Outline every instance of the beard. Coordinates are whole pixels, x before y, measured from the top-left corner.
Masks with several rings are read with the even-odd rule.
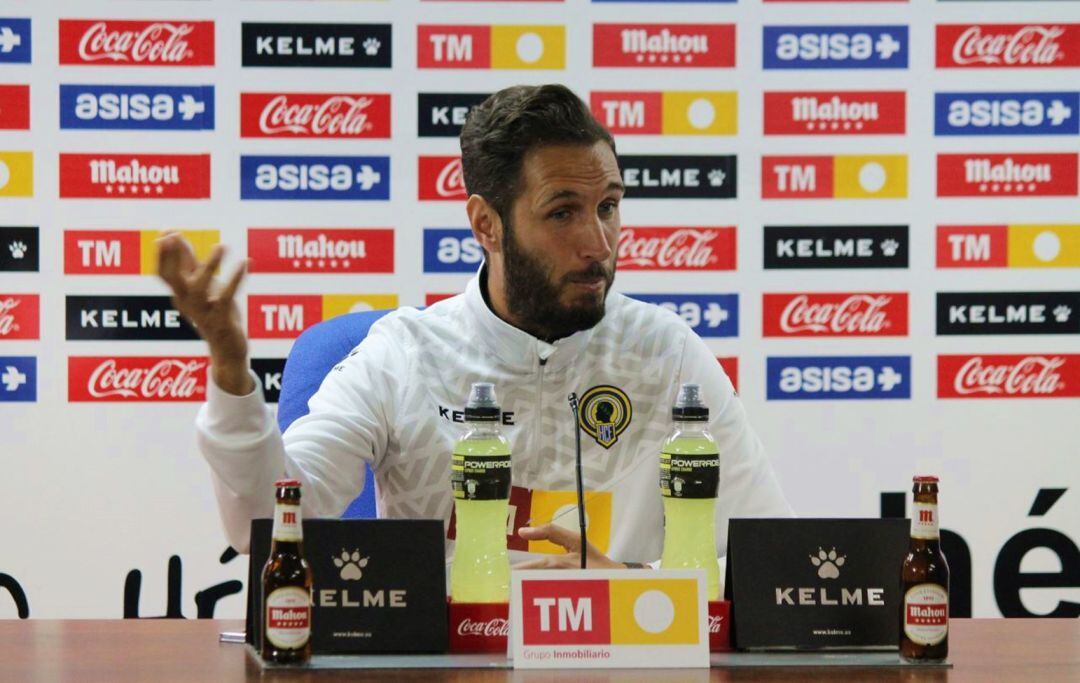
[[[505,223],[503,250],[504,264],[503,275],[509,313],[522,324],[525,330],[543,340],[552,341],[593,327],[601,321],[605,312],[605,300],[614,279],[614,267],[608,268],[598,262],[593,262],[584,270],[568,273],[557,282],[553,282],[554,268],[547,265],[541,257],[528,253],[516,243],[511,225]],[[606,281],[602,292],[595,294],[586,292],[569,305],[561,303],[562,295],[574,282],[601,277]]]

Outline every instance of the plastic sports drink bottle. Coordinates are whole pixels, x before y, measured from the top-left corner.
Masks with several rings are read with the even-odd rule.
[[[678,397],[672,410],[673,430],[663,444],[660,463],[660,486],[664,504],[665,530],[661,567],[666,569],[701,568],[706,570],[706,594],[709,601],[719,600],[719,572],[717,560],[715,512],[719,481],[719,456],[716,442],[706,429],[710,410],[703,404],[699,384],[681,384]]]
[[[451,481],[455,501],[456,523],[455,553],[451,569],[451,599],[456,602],[475,603],[509,602],[510,572],[506,541],[508,508],[511,485],[511,453],[509,444],[498,428],[501,413],[492,383],[473,383],[464,417],[468,429],[453,450]]]

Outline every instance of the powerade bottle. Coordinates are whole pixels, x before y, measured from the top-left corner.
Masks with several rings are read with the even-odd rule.
[[[665,531],[661,569],[701,568],[706,570],[706,594],[709,601],[719,600],[719,571],[717,562],[715,513],[719,481],[719,456],[717,444],[707,430],[710,409],[703,404],[699,384],[687,383],[681,385],[678,397],[672,410],[673,430],[663,444],[660,463],[660,483],[665,515]]]
[[[499,430],[500,410],[492,383],[473,383],[464,416],[467,430],[453,450],[451,481],[455,502],[456,522],[456,546],[451,571],[451,599],[456,602],[473,603],[496,603],[509,601],[510,569],[506,543],[508,507],[511,487],[511,452],[509,443]]]

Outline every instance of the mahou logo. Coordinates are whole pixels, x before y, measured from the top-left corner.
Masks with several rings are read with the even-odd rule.
[[[467,198],[460,157],[442,156],[420,156],[418,167],[419,200],[461,200]]]
[[[1080,24],[988,24],[958,25],[937,25],[936,38],[936,64],[938,68],[1012,68],[1073,67],[1080,66]]]
[[[735,24],[610,24],[596,23],[593,28],[593,67],[735,67]]]
[[[1076,196],[1078,191],[1078,157],[1076,153],[997,154],[938,154],[937,173],[938,196]]]
[[[624,227],[619,237],[617,267],[622,270],[650,270],[711,271],[734,270],[736,266],[736,229],[732,227]]]
[[[159,20],[71,20],[61,19],[59,23],[59,64],[87,64],[109,66],[212,66],[214,62],[214,25],[213,21]]]
[[[494,618],[487,620],[473,620],[467,616],[458,623],[457,630],[457,635],[462,637],[505,638],[509,637],[509,620],[505,618]]]
[[[394,235],[392,229],[315,229],[251,228],[248,232],[248,255],[252,260],[250,271],[256,273],[329,273],[340,272],[363,273],[394,273]]]
[[[187,199],[210,198],[210,155],[158,154],[69,154],[61,153],[60,158],[60,198],[159,199]]]
[[[28,85],[0,85],[0,125],[0,129],[7,130],[24,130],[29,129],[30,121],[30,90]]]
[[[241,137],[332,138],[390,138],[390,94],[275,93],[241,93]]]
[[[39,339],[40,317],[39,294],[0,294],[0,341],[18,339]]]
[[[70,402],[102,401],[107,402],[199,402],[205,400],[208,361],[207,357],[70,357],[68,367],[68,393]]]
[[[769,135],[869,135],[905,133],[905,91],[800,91],[796,92],[764,92],[764,134]]]
[[[906,336],[908,332],[908,294],[904,292],[887,293],[823,293],[801,294],[763,294],[763,335],[767,337],[806,336]]]
[[[1045,398],[1080,397],[1080,354],[1017,354],[1013,355],[938,355],[938,398]]]

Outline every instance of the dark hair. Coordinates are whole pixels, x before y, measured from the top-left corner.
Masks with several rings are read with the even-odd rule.
[[[492,205],[505,225],[509,225],[510,208],[520,193],[521,172],[525,156],[536,147],[551,145],[591,145],[604,140],[616,152],[613,137],[593,116],[583,101],[565,86],[556,84],[535,86],[513,86],[494,93],[469,113],[460,135],[464,181],[468,194],[479,194]]]

